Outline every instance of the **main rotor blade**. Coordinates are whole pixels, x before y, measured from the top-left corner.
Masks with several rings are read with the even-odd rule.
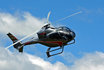
[[[57,23],[58,22],[66,19],[76,15],[82,13],[82,11],[78,11],[80,12],[77,12],[68,16],[67,16],[56,21],[53,23]]]
[[[51,12],[52,11],[50,11],[47,16],[47,23],[49,23],[49,19]]]

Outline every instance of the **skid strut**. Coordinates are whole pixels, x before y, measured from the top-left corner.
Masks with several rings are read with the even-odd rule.
[[[46,53],[47,55],[47,57],[49,57],[60,54],[63,52],[64,48],[64,46],[60,46],[62,47],[52,50],[51,49],[50,47],[48,48]],[[61,49],[62,49],[62,51],[58,53],[50,55],[50,52],[52,52],[57,50]]]

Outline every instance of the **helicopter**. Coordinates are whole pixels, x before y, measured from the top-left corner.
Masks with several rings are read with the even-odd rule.
[[[37,32],[38,38],[28,41],[23,43],[20,41],[13,35],[9,32],[8,34],[7,34],[10,39],[11,39],[13,43],[16,43],[12,46],[20,52],[23,52],[23,47],[29,45],[36,44],[38,44],[36,43],[41,44],[48,47],[47,52],[46,50],[47,57],[49,57],[60,54],[64,51],[64,46],[72,44],[76,43],[75,42],[75,37],[76,35],[74,31],[67,27],[63,26],[59,27],[55,27],[51,26],[51,22],[50,24],[48,20],[49,20],[50,13],[49,11],[47,18],[47,23]],[[49,53],[59,50],[61,49],[61,52],[55,53],[56,54],[51,54]],[[20,42],[17,42],[18,41]]]

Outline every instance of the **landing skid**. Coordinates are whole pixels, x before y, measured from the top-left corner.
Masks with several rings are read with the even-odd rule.
[[[63,52],[64,48],[64,46],[59,46],[61,47],[53,50],[52,51],[50,47],[48,48],[46,53],[47,55],[47,57],[49,57],[60,54]],[[58,53],[50,55],[50,51],[51,52],[58,50],[61,49],[62,49],[62,51]],[[75,38],[72,43],[66,44],[69,45],[76,43],[75,42]]]
[[[75,38],[72,43],[66,44],[69,45],[76,43],[75,42]]]
[[[60,54],[63,52],[64,48],[64,46],[59,46],[61,47],[53,50],[52,51],[50,47],[48,48],[46,53],[47,55],[47,57],[49,57]],[[62,49],[62,51],[58,53],[50,55],[50,51],[51,52],[58,50],[61,49]]]

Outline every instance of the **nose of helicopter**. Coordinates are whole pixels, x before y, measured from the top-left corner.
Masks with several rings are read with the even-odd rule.
[[[74,39],[76,35],[74,31],[70,32],[70,34],[72,37],[72,39]]]

